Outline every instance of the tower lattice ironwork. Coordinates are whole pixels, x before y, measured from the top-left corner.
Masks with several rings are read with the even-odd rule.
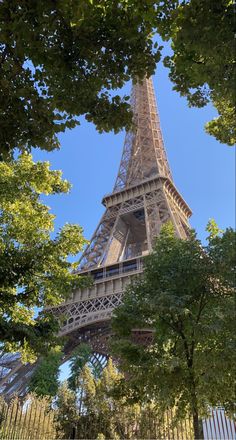
[[[183,238],[187,236],[189,227],[188,220],[191,214],[190,209],[174,185],[164,146],[153,86],[151,79],[145,79],[142,83],[137,83],[133,86],[131,99],[134,116],[133,127],[126,135],[122,157],[117,177],[113,191],[104,197],[102,202],[105,207],[105,211],[93,236],[81,259],[78,274],[90,274],[94,280],[93,286],[80,290],[74,291],[69,299],[64,303],[52,309],[55,316],[59,317],[63,315],[65,319],[61,327],[60,334],[67,337],[65,348],[65,359],[68,359],[76,346],[85,341],[90,343],[95,353],[94,358],[97,363],[102,355],[108,355],[108,347],[107,342],[110,332],[109,324],[112,312],[122,301],[122,295],[128,283],[143,270],[143,257],[151,252],[154,240],[159,233],[162,225],[169,220],[173,223],[177,236]],[[31,365],[22,366],[19,359],[9,356],[9,363],[6,358],[4,366],[6,373],[0,382],[2,389],[6,396],[10,396],[14,393],[20,394],[25,388],[28,379],[32,373]],[[137,336],[144,341],[150,339],[150,333],[137,330]]]

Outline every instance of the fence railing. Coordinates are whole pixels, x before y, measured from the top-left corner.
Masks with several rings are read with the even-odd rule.
[[[0,401],[0,439],[9,440],[44,440],[48,439],[53,440],[57,438],[56,424],[54,420],[54,411],[50,408],[47,400],[43,399],[37,400],[31,397],[22,403],[18,397],[14,399],[8,404],[3,401]]]
[[[14,399],[8,404],[2,400],[0,402],[0,440],[52,440],[61,438],[80,439],[99,439],[100,437],[106,439],[114,438],[119,439],[154,439],[163,440],[167,439],[176,440],[190,440],[193,438],[192,425],[190,421],[186,420],[172,427],[173,415],[172,410],[166,412],[163,418],[154,417],[152,412],[147,411],[141,415],[139,411],[136,416],[129,417],[124,413],[119,414],[114,416],[112,432],[110,422],[105,418],[98,414],[81,414],[77,421],[71,421],[65,432],[63,429],[63,425],[61,426],[58,419],[58,414],[56,410],[52,409],[47,399],[40,399],[30,396],[23,402],[18,398]]]
[[[98,414],[81,414],[79,418],[75,421],[71,421],[65,432],[59,422],[57,410],[51,408],[50,402],[46,399],[35,398],[31,395],[23,402],[18,398],[13,399],[8,405],[4,400],[0,400],[0,440],[53,440],[66,438],[73,439],[92,439],[97,440],[101,438],[106,439],[114,438],[119,439],[129,439],[188,440],[193,440],[193,430],[191,421],[187,418],[181,422],[173,423],[174,419],[174,410],[170,410],[160,417],[151,410],[149,413],[146,408],[143,412],[138,411],[137,415],[130,418],[124,413],[115,415],[113,422],[113,432],[107,419]],[[231,440],[236,439],[236,434],[235,423],[226,417],[223,409],[212,410],[211,416],[207,419],[203,419],[203,439],[208,440],[218,439]]]
[[[216,409],[212,409],[207,419],[203,419],[203,432],[204,440],[210,440],[214,439],[219,440],[236,440],[236,425],[235,420],[230,419],[227,417],[223,408],[218,408]]]

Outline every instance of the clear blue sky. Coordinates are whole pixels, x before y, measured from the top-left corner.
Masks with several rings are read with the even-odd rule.
[[[176,186],[193,211],[191,225],[197,230],[199,238],[204,240],[206,236],[205,227],[210,218],[214,218],[222,229],[228,226],[235,226],[235,183],[234,179],[235,157],[234,149],[219,143],[212,137],[204,133],[204,124],[217,114],[211,106],[202,109],[188,108],[186,100],[172,90],[172,85],[168,77],[168,70],[159,64],[156,75],[153,77],[165,146]],[[51,162],[53,169],[63,169],[63,176],[71,182],[73,186],[70,194],[50,197],[44,199],[56,216],[55,231],[67,222],[83,225],[85,237],[89,239],[95,229],[104,210],[101,201],[104,194],[111,192],[117,174],[124,141],[124,133],[99,134],[91,124],[82,119],[80,126],[73,130],[67,131],[60,136],[61,149],[52,153],[38,151],[34,152],[34,159],[39,160],[47,160]],[[67,363],[61,369],[61,379],[67,378],[69,372]],[[124,88],[124,93],[129,94],[131,83]]]

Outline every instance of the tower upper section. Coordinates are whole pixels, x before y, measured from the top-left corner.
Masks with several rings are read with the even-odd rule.
[[[133,119],[133,129],[126,133],[124,147],[118,174],[113,191],[116,191],[133,186],[149,178],[160,176],[169,178],[172,181],[171,173],[165,151],[160,125],[152,79],[150,78],[137,83],[133,85],[131,97],[131,103],[134,116]]]
[[[102,202],[106,209],[93,236],[80,261],[80,270],[84,270],[105,267],[145,255],[152,251],[155,240],[159,234],[163,224],[170,220],[173,224],[178,237],[187,238],[189,228],[188,219],[191,215],[191,211],[174,185],[164,147],[152,81],[151,79],[144,79],[143,81],[135,84],[132,90],[132,105],[134,116],[132,129],[126,135],[122,157],[118,174],[113,191],[105,196]]]

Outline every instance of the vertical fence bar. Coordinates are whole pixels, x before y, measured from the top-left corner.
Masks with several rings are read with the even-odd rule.
[[[46,433],[47,437],[45,438],[51,438],[49,437],[50,431],[51,422],[50,417],[50,412],[47,413],[46,421],[47,419],[46,427],[47,425]]]
[[[170,429],[169,414],[169,410],[166,411],[167,421],[167,428],[168,436],[168,440],[171,440],[170,433]]]
[[[19,408],[20,406],[19,415],[18,425],[19,424],[18,432],[19,430],[18,437],[16,437],[16,439],[20,439],[21,437],[22,428],[22,424],[24,416],[23,412],[23,408],[22,403],[21,405],[19,401]]]
[[[16,413],[14,423],[13,429],[12,440],[15,440],[17,437],[19,440],[19,423],[21,416],[21,406],[19,400],[17,399],[15,404],[16,408]]]
[[[5,437],[7,438],[6,436],[8,423],[9,411],[9,407],[10,406],[6,405],[5,418],[4,424],[3,427],[3,432]]]
[[[44,431],[44,426],[45,412],[45,408],[46,410],[45,406],[42,405],[40,409],[39,421],[40,431],[40,440],[42,437],[42,440],[44,439],[44,435],[43,437]]]
[[[10,439],[9,435],[9,431],[11,430],[13,414],[14,410],[14,406],[12,402],[9,407],[9,415],[7,417],[7,426],[5,439]]]
[[[184,436],[185,440],[188,440],[188,425],[186,417],[184,420]]]
[[[40,439],[40,435],[41,427],[39,423],[41,408],[41,402],[35,401],[35,415],[33,424],[34,428],[34,438],[38,440]]]
[[[9,409],[7,404],[5,403],[3,403],[3,419],[2,430],[3,434],[5,432],[7,427],[8,413]]]
[[[38,437],[35,437],[35,434],[37,435],[37,431],[35,432],[36,428],[37,411],[37,402],[35,401],[33,401],[34,411],[32,425],[32,429],[31,440],[34,440]]]
[[[12,413],[12,418],[10,426],[10,435],[9,437],[11,440],[14,434],[16,420],[17,414],[17,409],[16,402],[17,401],[13,400],[12,407],[13,408]]]
[[[31,437],[31,426],[33,415],[32,416],[33,410],[33,402],[31,401],[29,405],[29,417],[27,425],[28,425],[28,426],[26,430],[26,440],[32,440]],[[28,414],[28,411],[27,412]]]
[[[26,414],[27,410],[28,409],[24,410],[24,405],[23,403],[21,414],[22,412],[21,422],[21,426],[19,434],[20,434],[20,438],[23,439],[24,439],[24,435],[26,419]]]
[[[48,437],[49,439],[53,439],[52,435],[53,431],[53,416],[52,412],[49,412],[48,416],[49,420],[49,431],[48,435],[49,433]]]

